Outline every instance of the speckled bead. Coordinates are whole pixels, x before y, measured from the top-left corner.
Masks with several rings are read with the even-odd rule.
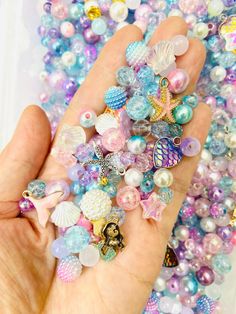
[[[137,41],[130,44],[129,45],[126,50],[126,59],[129,66],[140,67],[146,63],[146,60],[149,53],[149,49],[144,42],[140,41]]]
[[[116,110],[122,108],[125,104],[127,99],[127,95],[125,89],[121,87],[115,86],[111,86],[106,92],[104,97],[104,101],[107,106],[108,107],[113,110]]]

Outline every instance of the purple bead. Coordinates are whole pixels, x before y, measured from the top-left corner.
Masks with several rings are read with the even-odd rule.
[[[173,276],[167,283],[167,287],[170,292],[174,294],[178,293],[180,288],[180,283],[179,279],[175,276]]]
[[[43,26],[39,26],[37,30],[39,35],[42,37],[44,37],[46,34],[46,28]]]
[[[193,206],[189,206],[190,205],[186,206],[183,206],[181,210],[181,215],[182,219],[187,219],[193,215],[194,215],[195,211],[195,208]]]
[[[210,205],[209,211],[210,215],[214,218],[218,218],[223,216],[225,212],[225,209],[223,205],[219,203],[214,203]]]
[[[85,16],[81,16],[83,17],[80,17],[79,23],[80,21],[80,26],[83,28],[87,28],[91,25],[91,21]]]
[[[95,61],[97,57],[97,50],[95,46],[90,45],[86,45],[85,50],[84,48],[84,53],[86,57],[88,62],[91,63]]]
[[[196,273],[196,277],[200,284],[204,286],[206,286],[211,285],[214,281],[215,278],[214,273],[210,267],[206,266],[202,266]]]
[[[208,196],[211,201],[218,202],[223,201],[224,197],[224,193],[223,189],[218,188],[220,187],[215,186],[211,188],[210,188],[208,192]]]
[[[90,144],[80,144],[77,148],[75,155],[78,160],[82,163],[92,159],[94,154],[94,150],[92,145]]]
[[[78,180],[81,185],[83,186],[87,186],[92,182],[92,178],[89,172],[88,173],[87,171],[82,174],[84,175],[79,176]]]
[[[130,166],[135,163],[135,155],[130,152],[126,152],[122,153],[122,154],[120,159],[122,163],[125,167],[126,167]]]
[[[81,165],[77,164],[73,166],[74,167],[69,168],[68,173],[68,178],[72,181],[77,181],[79,177],[81,177],[85,172],[85,170]]]
[[[65,245],[65,241],[64,241],[63,237],[60,237],[58,238],[52,242],[51,249],[52,255],[57,258],[61,259],[68,256],[70,253],[66,247]]]
[[[63,88],[68,95],[74,95],[74,94],[77,90],[77,85],[73,80],[69,79],[65,81],[63,85]]]
[[[59,37],[60,37],[60,32],[55,28],[50,28],[48,31],[48,36],[53,39],[55,39]]]
[[[186,137],[188,138],[184,138],[180,146],[182,153],[186,156],[191,157],[196,155],[200,152],[201,148],[201,145],[198,139],[193,137]]]
[[[230,241],[232,237],[232,227],[230,226],[224,226],[222,227],[218,227],[217,230],[217,235],[224,241]]]
[[[44,2],[43,8],[46,13],[50,13],[51,11],[51,3],[50,2],[46,2],[45,4]]]
[[[53,58],[53,56],[51,52],[47,52],[44,56],[43,58],[43,62],[46,64],[50,64]]]
[[[18,204],[19,206],[19,208],[22,213],[32,211],[34,209],[34,205],[32,204],[30,200],[23,198],[21,198]]]
[[[83,33],[85,41],[89,44],[93,44],[97,43],[100,39],[100,36],[95,34],[92,30],[91,28],[88,28],[84,30]]]
[[[236,3],[236,1],[234,0],[223,0],[224,5],[227,7],[234,6]]]

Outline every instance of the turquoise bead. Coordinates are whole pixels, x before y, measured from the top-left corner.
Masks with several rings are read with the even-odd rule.
[[[27,189],[29,191],[32,193],[33,197],[38,198],[43,198],[45,195],[46,183],[44,181],[40,180],[33,180],[28,184]]]
[[[107,25],[104,19],[102,18],[96,18],[96,19],[92,21],[92,23],[91,27],[93,32],[98,35],[102,35],[106,32],[107,26]]]
[[[106,92],[104,97],[104,101],[107,106],[108,107],[113,110],[117,110],[121,108],[125,105],[127,99],[127,95],[125,90],[123,87],[115,86],[111,86]]]
[[[65,244],[67,249],[72,253],[78,253],[86,247],[89,243],[90,239],[90,235],[88,231],[84,228],[80,226],[73,226],[67,230],[64,236]]]
[[[83,185],[82,187],[78,181],[73,181],[75,182],[72,182],[70,186],[70,190],[73,195],[80,195],[82,196],[85,191],[85,189]]]
[[[130,86],[134,84],[136,79],[135,77],[135,73],[133,69],[129,67],[125,66],[122,66],[116,73],[116,79],[118,83],[119,84],[125,87]]]
[[[190,106],[186,104],[184,104],[177,106],[173,111],[173,116],[177,123],[181,124],[185,124],[189,122],[192,118],[193,116],[193,111],[191,107]]]
[[[219,255],[215,255],[212,259],[212,263],[214,270],[221,274],[225,274],[229,272],[231,272],[230,271],[232,267],[230,260],[228,256],[224,254],[217,254]]]
[[[146,118],[150,114],[151,110],[151,106],[145,97],[141,96],[133,96],[128,102],[126,108],[127,113],[131,119],[136,120],[142,120]]]
[[[183,104],[191,106],[192,108],[196,108],[198,104],[198,98],[196,94],[191,94],[193,95],[188,95],[183,97],[182,100],[182,102]]]
[[[188,276],[184,276],[182,279],[180,284],[183,290],[191,295],[195,295],[197,293],[198,289],[198,283],[194,276],[188,275]]]
[[[83,4],[79,3],[74,3],[76,4],[71,4],[69,7],[69,14],[71,18],[75,19],[79,19],[84,13],[84,11]]]
[[[111,198],[115,197],[117,193],[117,189],[116,186],[110,183],[109,183],[103,187],[103,191],[105,191]]]

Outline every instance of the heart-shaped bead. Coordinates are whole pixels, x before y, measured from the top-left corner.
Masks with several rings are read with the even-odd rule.
[[[157,168],[170,168],[176,166],[181,160],[183,156],[182,151],[181,153],[180,147],[174,144],[171,139],[167,138],[162,138],[156,142],[154,147],[153,154],[153,158],[154,166]]]

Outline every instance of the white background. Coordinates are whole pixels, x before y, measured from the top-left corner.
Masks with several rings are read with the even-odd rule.
[[[40,22],[42,4],[42,0],[0,0],[0,95],[1,99],[0,106],[0,149],[5,145],[10,138],[12,134],[20,114],[25,106],[32,103],[39,104],[38,97],[41,87],[37,76],[42,68],[42,63],[41,59],[45,50],[40,45],[36,30]],[[223,314],[236,314],[236,267],[235,265],[233,271],[226,277],[226,281],[222,286],[222,300]],[[236,264],[236,249],[234,255],[231,259]]]

